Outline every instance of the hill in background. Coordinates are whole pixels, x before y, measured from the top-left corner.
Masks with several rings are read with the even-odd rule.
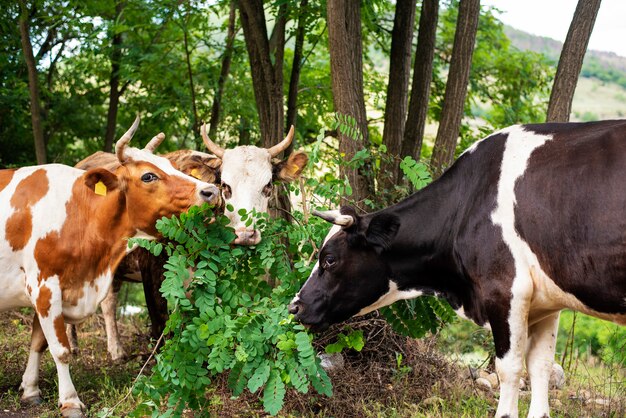
[[[574,98],[572,120],[584,121],[604,119],[621,118],[626,117],[626,58],[611,52],[589,50],[586,55]],[[547,37],[533,35],[505,25],[505,32],[515,47],[521,50],[529,50],[544,54],[556,67],[563,43]]]

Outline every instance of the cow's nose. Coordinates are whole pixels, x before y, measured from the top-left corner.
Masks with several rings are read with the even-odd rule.
[[[211,204],[216,204],[219,198],[219,191],[217,187],[213,185],[209,185],[209,186],[205,188],[200,191],[200,195],[203,200]]]
[[[296,315],[300,312],[302,311],[302,306],[298,303],[300,302],[292,302],[288,307],[288,312],[291,314]]]
[[[258,244],[261,240],[261,234],[259,230],[253,229],[248,229],[244,227],[243,228],[239,228],[235,230],[236,237],[233,243],[239,245],[254,245]]]

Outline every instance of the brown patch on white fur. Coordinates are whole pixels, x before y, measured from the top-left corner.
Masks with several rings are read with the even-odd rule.
[[[0,170],[0,191],[2,191],[11,181],[16,170],[17,169],[2,169],[4,170]]]
[[[59,315],[54,319],[54,323],[55,333],[58,340],[60,344],[68,350],[66,354],[59,357],[59,360],[66,363],[69,362],[70,351],[70,347],[68,338],[65,329],[65,322],[63,316]]]
[[[10,200],[11,205],[16,211],[6,220],[5,231],[6,238],[13,251],[17,251],[23,249],[31,237],[32,231],[32,220],[31,207],[45,196],[49,189],[49,183],[45,169],[39,169],[34,172],[19,182]]]
[[[39,294],[36,303],[36,307],[38,314],[45,318],[48,316],[51,305],[51,301],[52,293],[50,289],[45,285],[44,285],[39,288]]]

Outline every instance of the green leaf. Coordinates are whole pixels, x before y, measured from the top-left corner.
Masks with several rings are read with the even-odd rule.
[[[282,408],[286,391],[284,384],[277,369],[272,369],[266,386],[263,393],[263,401],[264,409],[273,416],[277,414]]]
[[[266,383],[270,375],[271,367],[268,360],[264,360],[260,366],[256,369],[250,378],[248,382],[247,386],[250,392],[254,393],[255,392]]]

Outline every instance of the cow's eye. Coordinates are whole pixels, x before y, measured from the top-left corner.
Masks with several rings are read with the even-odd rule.
[[[335,257],[331,255],[327,255],[324,259],[324,267],[327,268],[332,267],[334,264],[335,266],[336,261]]]
[[[149,172],[147,173],[146,173],[141,176],[141,180],[146,183],[149,183],[158,180],[158,176],[156,174]]]
[[[266,185],[264,187],[262,193],[267,197],[269,197],[271,194],[273,186],[272,182],[271,181]]]
[[[225,199],[230,199],[232,195],[232,191],[230,186],[224,182],[222,182],[221,185],[222,192]]]

